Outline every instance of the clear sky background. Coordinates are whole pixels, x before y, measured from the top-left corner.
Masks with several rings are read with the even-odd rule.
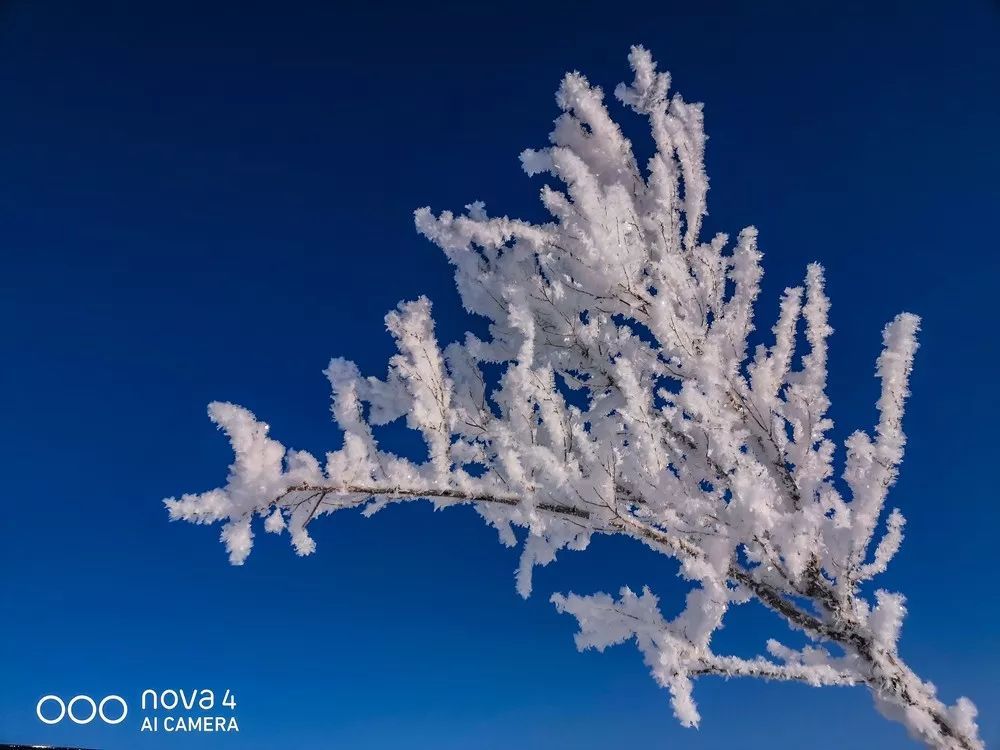
[[[229,446],[204,415],[210,399],[233,400],[255,410],[285,443],[319,453],[339,445],[322,370],[332,355],[353,357],[367,373],[382,374],[392,347],[381,317],[400,300],[426,293],[434,302],[442,340],[453,340],[467,327],[443,255],[412,230],[413,208],[457,209],[479,198],[494,212],[540,219],[539,181],[521,174],[517,153],[546,143],[559,76],[575,67],[609,90],[627,75],[628,45],[644,42],[687,98],[707,102],[710,232],[758,225],[767,271],[758,324],[770,328],[781,288],[798,283],[811,259],[825,263],[832,298],[831,391],[837,438],[875,422],[873,366],[883,324],[902,309],[924,317],[906,429],[912,439],[893,498],[909,520],[904,548],[882,583],[909,596],[902,653],[950,702],[963,693],[978,703],[986,741],[1000,740],[995,552],[997,540],[997,231],[1000,113],[1000,4],[986,0],[943,2],[471,3],[344,6],[326,2],[72,2],[9,0],[0,4],[0,403],[4,428],[0,453],[0,742],[71,742],[109,750],[218,747],[257,750],[331,748],[908,748],[904,730],[879,718],[866,691],[704,679],[695,688],[704,718],[700,731],[680,729],[633,646],[580,655],[573,647],[574,619],[556,614],[549,593],[650,585],[673,612],[684,590],[672,564],[622,539],[601,539],[535,574],[535,596],[525,603],[514,593],[515,556],[466,508],[435,514],[422,502],[369,518],[343,513],[316,524],[317,554],[300,560],[283,539],[262,536],[244,568],[229,567],[215,528],[168,523],[161,498],[220,485],[230,458]],[[132,716],[119,727],[44,727],[33,714],[43,693],[135,696],[146,687],[233,689],[242,731],[236,736],[139,735]],[[783,630],[767,612],[750,605],[733,612],[719,642],[747,654]],[[638,122],[621,113],[640,153],[649,151]]]

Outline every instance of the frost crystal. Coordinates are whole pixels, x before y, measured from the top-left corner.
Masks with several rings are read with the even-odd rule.
[[[253,546],[253,517],[264,517],[267,532],[288,532],[298,554],[310,554],[316,546],[306,530],[317,516],[360,506],[370,513],[394,502],[425,498],[440,506],[471,503],[507,546],[516,544],[513,526],[528,530],[515,585],[523,596],[530,594],[532,566],[549,564],[562,548],[584,549],[594,534],[623,534],[678,560],[692,587],[681,615],[664,620],[653,592],[553,596],[555,606],[579,620],[578,648],[600,648],[634,639],[656,681],[670,692],[674,714],[686,726],[699,724],[691,686],[696,677],[716,675],[802,681],[812,685],[865,685],[884,714],[905,724],[913,736],[934,748],[981,748],[973,703],[962,697],[950,708],[903,661],[896,647],[905,610],[903,596],[878,589],[873,603],[859,585],[884,571],[902,543],[903,516],[883,509],[906,444],[901,423],[919,320],[903,313],[886,326],[877,369],[881,390],[875,434],[857,431],[846,441],[842,485],[834,482],[835,448],[828,438],[827,349],[829,304],[820,265],[809,265],[803,286],[785,290],[771,344],[747,351],[762,272],[755,228],[743,230],[730,250],[727,236],[700,238],[707,194],[702,107],[668,95],[670,81],[641,46],[629,55],[635,81],[617,86],[615,97],[648,121],[657,151],[643,170],[596,88],[577,72],[566,76],[556,96],[561,111],[547,147],[520,155],[527,174],[548,174],[564,187],[543,186],[540,199],[553,218],[545,225],[488,216],[482,203],[472,203],[464,215],[417,210],[415,227],[448,255],[465,309],[490,321],[488,341],[468,334],[463,342],[440,347],[427,298],[401,304],[385,321],[399,348],[384,379],[361,376],[354,364],[335,358],[326,371],[333,391],[333,417],[344,432],[343,445],[324,461],[283,447],[249,411],[230,404],[212,403],[209,416],[229,435],[236,455],[225,487],[166,501],[171,517],[199,523],[224,522],[222,537],[233,563],[242,564]],[[730,607],[753,599],[769,607],[784,625],[805,635],[812,644],[797,652],[771,639],[765,655],[747,659],[715,653],[710,641]],[[381,450],[372,428],[403,418],[426,442],[428,460],[416,463]],[[792,367],[801,346],[801,370]]]

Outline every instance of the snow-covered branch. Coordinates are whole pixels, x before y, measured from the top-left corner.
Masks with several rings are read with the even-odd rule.
[[[212,403],[209,416],[229,435],[236,457],[224,487],[165,501],[172,519],[223,524],[222,537],[233,564],[246,561],[259,517],[268,533],[288,533],[299,555],[313,552],[312,521],[348,507],[371,513],[395,502],[426,498],[439,507],[471,504],[507,546],[518,545],[515,527],[526,530],[516,584],[522,596],[530,594],[532,567],[550,563],[561,549],[584,549],[595,534],[623,534],[675,559],[692,587],[681,615],[666,621],[652,592],[553,596],[555,605],[579,621],[578,646],[600,648],[634,639],[657,682],[669,690],[676,715],[686,725],[698,724],[692,680],[706,674],[800,681],[815,685],[865,684],[880,709],[932,748],[981,749],[973,705],[964,698],[949,708],[902,662],[897,645],[905,609],[902,595],[878,589],[872,598],[860,585],[884,572],[902,543],[903,516],[884,507],[903,455],[902,416],[920,321],[904,312],[886,326],[876,372],[882,384],[874,433],[854,432],[840,457],[831,439],[827,379],[830,306],[821,266],[809,265],[802,286],[785,289],[770,338],[755,333],[754,310],[763,273],[755,228],[744,229],[731,246],[726,235],[701,238],[708,183],[703,164],[705,138],[701,106],[669,94],[670,76],[657,70],[648,52],[636,46],[629,57],[635,80],[614,90],[621,103],[647,119],[657,153],[641,168],[598,89],[577,72],[566,76],[556,96],[561,113],[545,148],[521,153],[524,171],[553,178],[540,192],[552,220],[539,224],[488,215],[482,203],[471,203],[463,215],[417,210],[416,228],[448,255],[465,309],[490,323],[486,340],[473,336],[441,347],[427,298],[401,304],[385,318],[398,347],[384,378],[363,377],[353,363],[335,358],[326,370],[333,394],[332,415],[344,434],[343,445],[320,460],[307,452],[288,450],[250,411],[228,403]],[[730,608],[755,599],[777,614],[776,625],[803,633],[811,645],[797,652],[770,641],[767,656],[746,659],[713,653],[710,640]],[[423,461],[400,457],[379,448],[378,428],[398,419],[420,434],[427,449]]]

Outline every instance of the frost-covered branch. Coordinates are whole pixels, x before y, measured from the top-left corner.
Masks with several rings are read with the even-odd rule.
[[[964,697],[949,708],[897,653],[905,599],[880,588],[871,596],[861,585],[884,572],[901,545],[904,518],[884,507],[903,455],[902,417],[919,320],[905,312],[886,325],[876,371],[881,383],[876,430],[851,434],[842,457],[827,436],[832,426],[826,392],[830,305],[820,265],[809,265],[802,286],[786,289],[770,337],[755,333],[754,310],[763,273],[755,228],[743,229],[731,247],[727,236],[700,237],[708,184],[703,165],[705,139],[701,106],[669,94],[669,79],[638,46],[629,56],[635,80],[614,90],[619,101],[648,120],[656,152],[643,168],[604,103],[603,93],[577,72],[566,76],[556,97],[561,110],[547,147],[520,155],[525,172],[553,178],[540,192],[552,220],[539,224],[488,215],[482,203],[471,203],[463,215],[417,210],[416,229],[446,252],[465,309],[489,321],[489,336],[440,345],[427,298],[404,303],[385,318],[398,349],[384,378],[363,377],[352,363],[336,358],[328,366],[333,417],[344,433],[343,445],[324,458],[285,448],[246,408],[212,403],[209,416],[229,435],[236,456],[225,487],[166,501],[171,517],[198,523],[220,523],[231,562],[242,565],[251,549],[258,517],[268,533],[288,533],[299,555],[313,552],[312,522],[334,511],[363,507],[367,515],[393,503],[425,498],[440,507],[470,504],[509,547],[519,544],[515,528],[526,530],[515,585],[527,597],[534,566],[549,564],[561,549],[584,549],[595,534],[623,534],[680,561],[680,575],[692,585],[683,612],[667,621],[652,592],[553,596],[555,606],[579,620],[578,646],[600,648],[634,639],[656,681],[669,690],[675,714],[687,726],[699,723],[692,692],[694,678],[715,675],[868,687],[880,709],[932,748],[981,749],[973,705]],[[776,614],[776,625],[802,633],[810,645],[796,652],[771,639],[765,656],[746,659],[714,653],[710,641],[730,608],[755,599]],[[379,448],[378,427],[400,419],[424,438],[426,459],[410,460]]]
[[[684,726],[696,726],[701,720],[691,696],[691,678],[706,675],[730,677],[753,677],[770,680],[801,681],[813,685],[852,685],[865,680],[862,674],[829,658],[815,658],[810,663],[790,657],[792,653],[771,642],[772,653],[782,657],[786,664],[760,657],[749,659],[714,654],[709,647],[710,635],[718,626],[727,601],[733,600],[730,594],[712,596],[704,589],[697,589],[688,596],[687,608],[675,620],[668,622],[660,614],[655,597],[647,587],[639,597],[626,587],[621,590],[620,600],[615,600],[606,594],[588,596],[556,595],[551,598],[559,611],[573,614],[581,624],[576,639],[578,649],[595,648],[599,650],[634,638],[657,682],[670,690],[675,713]]]

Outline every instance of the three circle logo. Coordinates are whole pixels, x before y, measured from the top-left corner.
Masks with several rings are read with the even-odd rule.
[[[115,725],[120,723],[126,718],[128,711],[127,703],[120,695],[106,695],[99,703],[89,696],[85,695],[78,695],[69,700],[68,705],[61,697],[54,695],[47,695],[40,698],[36,706],[36,715],[41,722],[50,725],[59,723],[67,717],[76,724],[88,724],[98,717],[106,724]],[[109,718],[106,709],[110,702],[116,702],[120,707],[120,714],[115,718]],[[43,712],[43,707],[50,703],[58,708],[58,713],[53,717],[54,711],[50,708]],[[85,704],[86,708],[80,708],[80,704]]]

